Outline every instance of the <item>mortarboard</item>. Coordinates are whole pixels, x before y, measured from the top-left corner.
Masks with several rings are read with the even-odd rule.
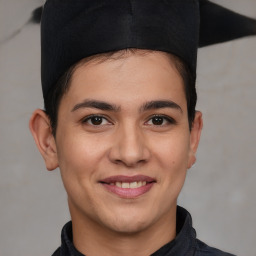
[[[47,0],[42,10],[41,25],[41,74],[43,94],[45,98],[50,89],[54,87],[58,80],[68,68],[82,59],[97,54],[130,48],[147,49],[169,52],[181,58],[188,66],[192,72],[196,73],[197,48],[246,36],[256,34],[256,20],[241,15],[206,0]],[[40,9],[34,13],[38,22]]]

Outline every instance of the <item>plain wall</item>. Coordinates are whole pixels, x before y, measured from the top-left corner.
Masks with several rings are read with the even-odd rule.
[[[189,170],[185,186],[179,198],[179,204],[187,208],[191,213],[199,238],[210,245],[244,256],[256,256],[256,172],[255,168],[256,152],[256,99],[256,37],[252,37],[201,49],[198,56],[198,103],[197,108],[203,112],[204,120],[204,128],[195,166]],[[51,172],[46,171],[43,160],[36,147],[28,128],[28,121],[34,109],[43,107],[40,79],[40,33],[39,26],[30,24],[24,26],[34,8],[43,3],[38,0],[0,0],[0,161],[1,165],[0,178],[0,256],[29,256],[35,255],[40,256],[51,255],[60,244],[60,233],[63,225],[70,219],[67,206],[66,197],[58,170]],[[239,12],[256,18],[256,0],[230,1],[219,0],[214,1]],[[20,28],[19,34],[14,32]]]

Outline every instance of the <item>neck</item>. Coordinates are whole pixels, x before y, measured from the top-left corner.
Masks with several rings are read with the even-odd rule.
[[[111,230],[100,224],[86,218],[79,218],[75,213],[75,217],[71,210],[73,234],[73,241],[77,250],[87,256],[103,255],[106,256],[141,256],[150,255],[175,238],[176,234],[176,208],[169,212],[164,217],[157,221],[149,227],[141,231],[134,233],[124,233]]]

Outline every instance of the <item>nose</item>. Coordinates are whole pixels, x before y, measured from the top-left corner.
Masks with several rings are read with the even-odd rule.
[[[135,167],[142,164],[147,162],[150,158],[150,151],[147,145],[146,139],[141,130],[137,127],[131,126],[120,128],[118,132],[114,135],[113,142],[109,155],[110,160],[116,164],[124,165],[127,167]]]

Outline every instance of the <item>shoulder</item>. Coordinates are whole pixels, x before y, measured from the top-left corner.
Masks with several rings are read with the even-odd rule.
[[[51,255],[54,256],[60,256],[60,247]]]
[[[225,252],[222,251],[218,249],[211,247],[207,245],[201,241],[197,239],[196,240],[196,251],[195,256],[235,256],[235,255]]]

